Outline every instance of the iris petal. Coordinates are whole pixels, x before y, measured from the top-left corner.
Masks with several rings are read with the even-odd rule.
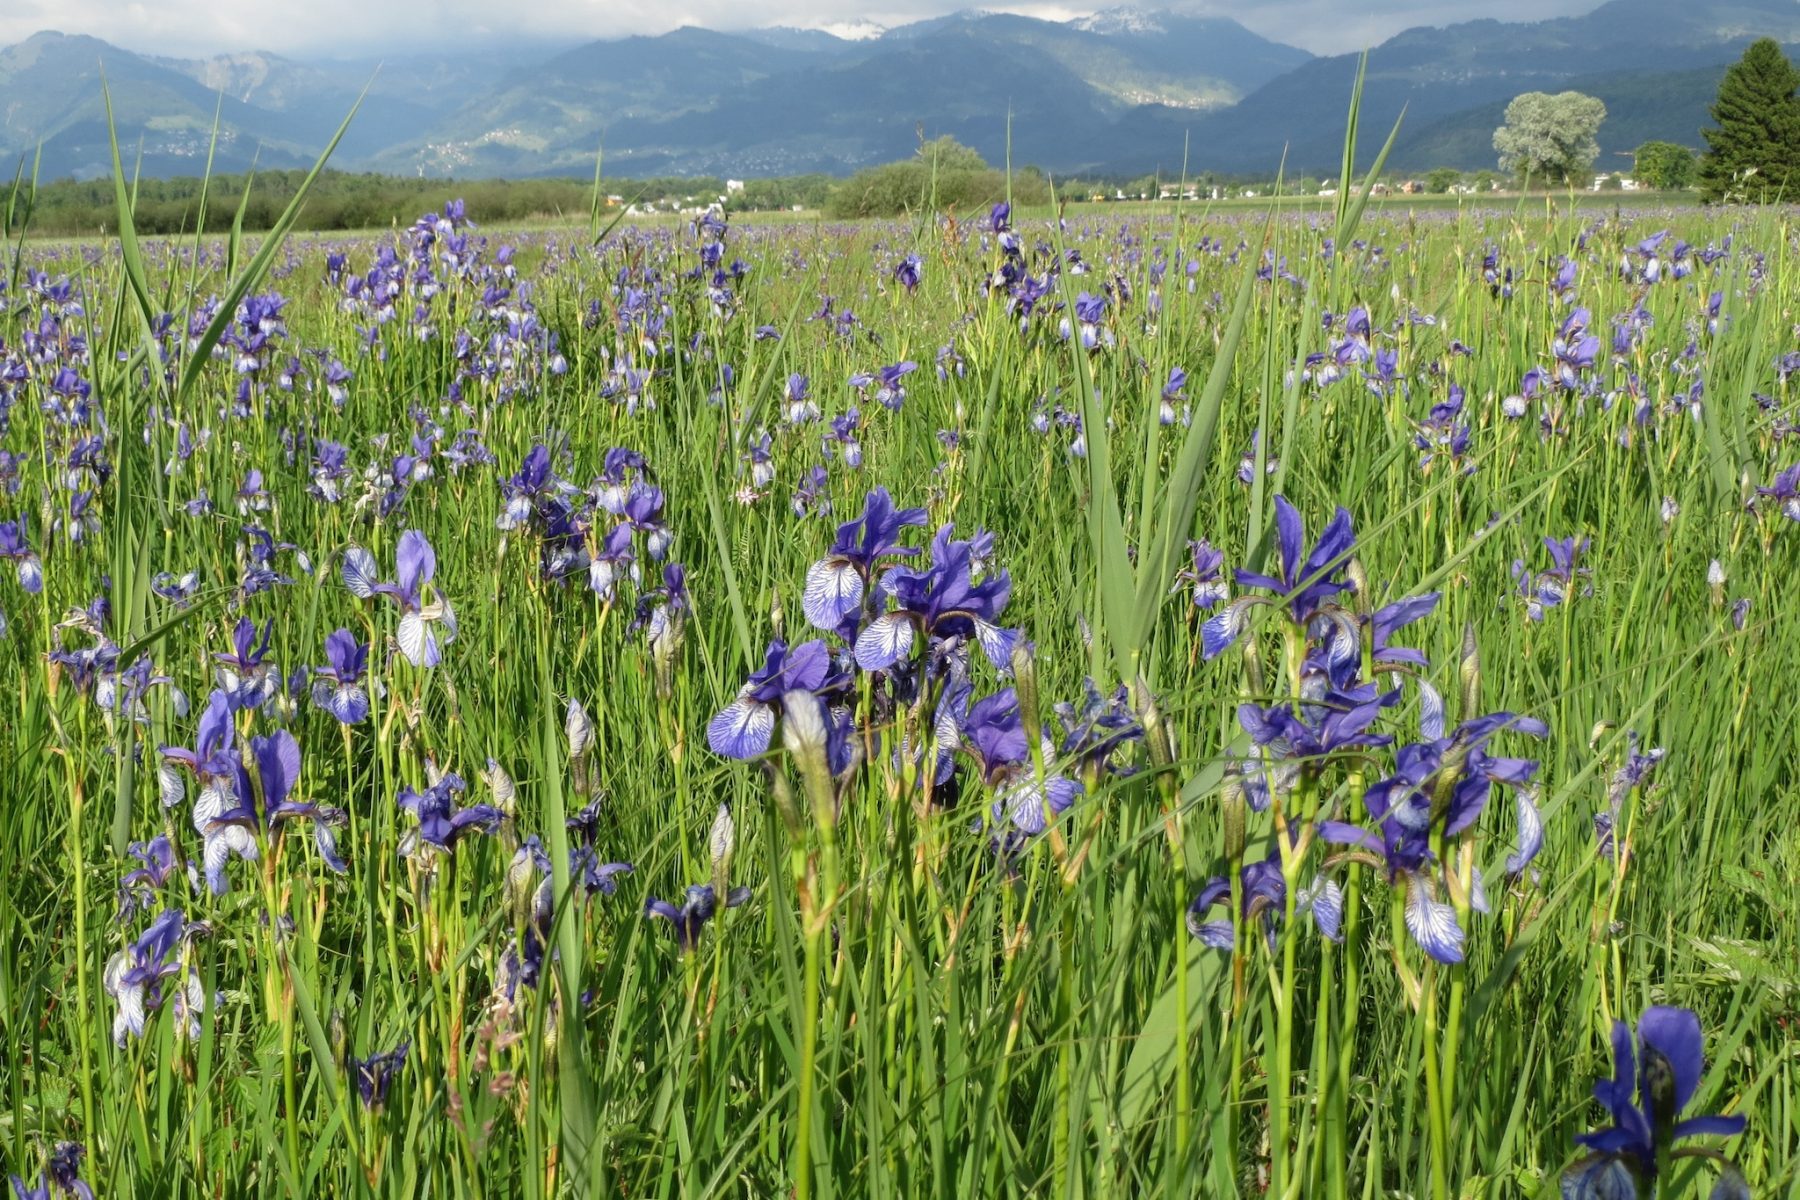
[[[373,596],[378,579],[376,564],[372,553],[360,547],[352,546],[345,551],[340,570],[341,577],[347,589],[359,599],[367,599]]]
[[[1419,875],[1408,876],[1405,923],[1416,943],[1432,958],[1443,963],[1452,964],[1462,962],[1464,934],[1457,922],[1454,908],[1436,899],[1427,883]]]
[[[892,613],[875,619],[860,633],[855,646],[855,658],[861,668],[868,671],[883,670],[904,658],[911,650],[914,639],[914,629],[911,619],[903,613]]]
[[[713,717],[707,728],[708,744],[715,752],[734,759],[748,760],[767,751],[776,722],[776,708],[740,696]]]
[[[803,598],[803,610],[809,622],[816,628],[827,631],[835,630],[845,617],[856,610],[862,601],[864,590],[863,578],[854,565],[845,559],[827,558],[813,564],[807,573]]]

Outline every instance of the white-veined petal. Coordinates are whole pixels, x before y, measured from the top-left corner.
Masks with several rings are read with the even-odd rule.
[[[185,780],[179,771],[171,764],[165,763],[158,767],[158,784],[161,803],[164,808],[172,808],[182,803],[185,798]]]
[[[340,568],[340,575],[347,589],[357,598],[366,599],[374,596],[374,588],[378,581],[377,568],[373,555],[362,547],[352,546],[345,551]]]
[[[406,613],[400,620],[397,632],[397,642],[403,655],[416,666],[435,665],[435,657],[432,663],[427,662],[428,652],[435,654],[435,648],[428,637],[424,620],[418,613]]]
[[[1407,877],[1405,923],[1409,932],[1421,949],[1438,962],[1453,964],[1462,961],[1464,933],[1457,922],[1454,908],[1435,897],[1428,882],[1418,874]]]
[[[1441,694],[1433,685],[1421,678],[1418,682],[1421,702],[1420,719],[1421,736],[1424,740],[1434,741],[1444,737],[1446,724],[1445,704]]]
[[[723,756],[741,760],[753,758],[767,750],[771,741],[776,719],[775,707],[739,697],[713,717],[707,728],[709,747]]]
[[[905,613],[892,613],[877,618],[868,625],[858,637],[854,652],[857,663],[862,669],[871,671],[886,669],[907,656],[911,651],[915,634],[911,618]]]
[[[1519,875],[1542,848],[1544,837],[1542,817],[1535,803],[1535,798],[1529,788],[1519,788],[1515,790],[1518,848],[1506,860],[1505,869],[1509,875]]]
[[[845,617],[856,610],[863,600],[864,586],[862,577],[853,564],[843,559],[827,558],[814,563],[807,572],[803,597],[803,610],[808,620],[814,627],[827,632],[835,630]]]
[[[992,664],[1002,672],[1009,672],[1013,648],[1018,638],[1018,632],[975,618],[974,623],[977,640]]]

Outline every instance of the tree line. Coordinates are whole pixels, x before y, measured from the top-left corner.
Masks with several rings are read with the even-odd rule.
[[[1634,172],[1639,182],[1657,189],[1684,189],[1695,185],[1707,202],[1767,202],[1793,199],[1800,182],[1800,74],[1774,39],[1756,40],[1726,73],[1710,111],[1714,125],[1699,132],[1707,145],[1704,154],[1665,140],[1642,144],[1634,155]],[[1596,134],[1607,116],[1604,104],[1594,97],[1571,91],[1555,95],[1539,92],[1521,94],[1509,104],[1493,139],[1501,170],[1517,178],[1550,185],[1574,184],[1591,177],[1599,149]]]

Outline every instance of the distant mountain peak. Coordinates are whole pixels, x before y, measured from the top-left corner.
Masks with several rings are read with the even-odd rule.
[[[1120,5],[1101,10],[1069,22],[1070,26],[1081,31],[1106,36],[1155,34],[1166,31],[1165,13],[1129,5]]]
[[[817,27],[822,31],[838,38],[850,41],[865,41],[877,38],[887,32],[887,27],[875,22],[866,20],[852,20],[826,23]]]

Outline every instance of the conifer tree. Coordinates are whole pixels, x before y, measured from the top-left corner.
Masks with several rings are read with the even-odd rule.
[[[1699,180],[1703,197],[1710,201],[1770,201],[1778,198],[1793,199],[1800,188],[1800,98],[1796,97],[1800,76],[1777,42],[1766,37],[1750,45],[1741,60],[1727,71],[1711,113],[1718,127],[1703,131],[1709,150],[1700,163]]]

